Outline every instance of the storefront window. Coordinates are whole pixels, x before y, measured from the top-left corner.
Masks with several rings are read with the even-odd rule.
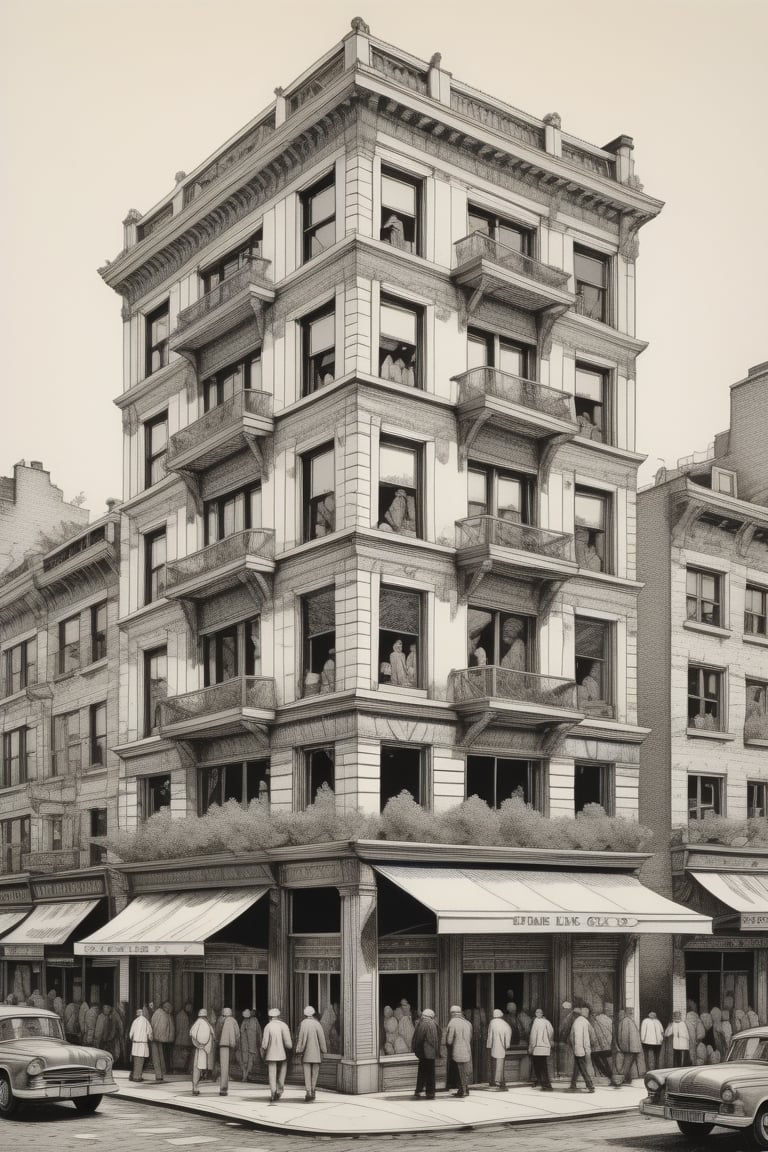
[[[719,1010],[721,1017],[727,1011],[734,1032],[749,1025],[737,1020],[736,1013],[746,1013],[749,1008],[754,1008],[754,954],[750,951],[689,951],[685,951],[686,991],[689,1011],[709,1014],[711,1019]]]
[[[401,972],[389,972],[379,975],[380,1053],[386,1056],[411,1054],[411,1043],[416,1022],[423,1008],[435,1007],[435,973],[427,972],[417,973],[405,971]]]
[[[295,994],[296,998],[295,1018],[300,1019],[304,1006],[310,1005],[315,1008],[316,1016],[324,1031],[328,1052],[332,1054],[340,1054],[342,1049],[340,1005],[341,997],[341,980],[339,972],[302,971],[296,974]]]

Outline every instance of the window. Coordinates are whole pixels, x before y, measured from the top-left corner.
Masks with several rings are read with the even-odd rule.
[[[708,812],[717,815],[722,815],[722,778],[696,775],[688,775],[688,820],[702,820]]]
[[[171,778],[169,774],[141,778],[140,783],[140,802],[142,819],[146,819],[171,806]]]
[[[485,756],[468,756],[466,771],[466,797],[476,795],[492,808],[499,808],[505,800],[518,796],[537,810],[541,810],[542,800],[541,764],[534,760]]]
[[[242,763],[227,764],[200,769],[198,787],[198,811],[201,816],[213,805],[222,805],[232,799],[245,807],[253,800],[269,800],[270,760],[255,760]]]
[[[12,819],[0,820],[0,854],[2,861],[3,870],[7,872],[18,872],[22,870],[22,856],[30,852],[31,848],[31,824],[29,816]]]
[[[607,408],[609,375],[606,371],[577,361],[575,371],[575,410],[580,436],[599,442],[610,442],[608,431],[608,413]]]
[[[611,668],[611,626],[607,622],[577,617],[575,623],[575,660],[578,708],[588,716],[610,718],[614,716]]]
[[[575,245],[574,252],[574,267],[577,302],[577,309],[579,313],[591,319],[608,323],[608,258],[600,254]]]
[[[301,194],[301,207],[303,242],[303,262],[307,261],[331,247],[336,241],[335,206],[336,195],[335,186],[335,174],[332,170],[328,175]]]
[[[60,622],[59,627],[59,643],[58,666],[57,670],[59,675],[78,669],[80,665],[80,620],[79,615]]]
[[[250,263],[252,259],[261,257],[263,233],[260,228],[249,240],[208,268],[202,274],[203,292],[206,294],[241,268]]]
[[[524,255],[532,255],[534,233],[529,229],[511,220],[475,207],[471,205],[468,210],[469,233],[480,233],[499,243],[506,248]]]
[[[166,471],[165,465],[168,441],[168,415],[167,410],[144,422],[145,475],[144,480],[145,488],[149,488],[165,477]]]
[[[421,449],[406,442],[381,437],[379,457],[378,529],[412,537],[422,536],[420,482]]]
[[[52,775],[57,776],[72,775],[81,768],[80,719],[79,711],[73,711],[69,713],[60,714],[53,717],[53,732]]]
[[[302,696],[335,691],[335,588],[329,588],[306,595],[302,599],[303,658],[303,675]]]
[[[735,497],[737,496],[737,472],[713,466],[711,474],[711,486],[712,490]]]
[[[146,605],[164,596],[166,577],[166,529],[162,528],[144,535],[144,559],[145,581],[144,598]]]
[[[535,349],[525,344],[491,334],[482,330],[470,328],[468,332],[467,349],[467,369],[482,367],[495,367],[505,374],[524,379],[531,380],[535,373]]]
[[[535,665],[535,650],[536,622],[533,617],[484,608],[470,606],[468,610],[468,666],[495,665],[517,671],[531,671]]]
[[[170,331],[169,308],[169,302],[167,301],[146,316],[146,376],[150,375],[166,365],[169,359],[169,337]]]
[[[302,354],[302,392],[304,396],[312,394],[319,388],[333,382],[335,378],[335,305],[332,304],[301,320]]]
[[[63,850],[63,821],[62,817],[52,817],[47,820],[47,840],[48,850],[54,852]]]
[[[160,718],[160,702],[166,699],[168,694],[167,663],[167,649],[164,645],[150,650],[145,650],[143,655],[144,667],[143,687],[144,691],[144,722],[143,733],[145,737],[155,734],[158,730]]]
[[[723,675],[721,671],[695,665],[688,665],[688,728],[707,731],[723,731]]]
[[[91,607],[91,662],[96,662],[106,658],[107,652],[107,602]]]
[[[577,563],[581,568],[596,572],[608,572],[610,568],[610,553],[608,532],[609,518],[609,498],[592,490],[577,487],[575,494],[575,551]]]
[[[36,639],[31,639],[16,645],[5,652],[3,664],[4,695],[8,696],[14,694],[35,683],[37,679],[36,670],[36,658],[37,650]]]
[[[106,808],[96,808],[90,810],[90,838],[97,838],[106,837],[108,830],[108,813]],[[90,865],[98,865],[106,862],[107,856],[106,846],[92,842],[90,845],[89,860]]]
[[[107,715],[107,707],[105,702],[95,704],[90,706],[90,737],[89,741],[90,755],[90,765],[106,767]]]
[[[421,181],[392,169],[382,166],[381,175],[381,216],[380,239],[393,247],[410,253],[421,254]]]
[[[746,690],[746,700],[744,733],[743,737],[745,742],[756,741],[768,741],[768,683],[754,680],[747,679],[745,684]]]
[[[768,592],[762,588],[747,584],[746,588],[745,603],[744,628],[745,634],[765,637],[767,633],[768,611]]]
[[[379,599],[379,682],[401,688],[421,688],[424,680],[419,652],[423,650],[421,631],[422,604],[420,594],[390,587],[381,587]]]
[[[325,785],[332,790],[335,788],[335,755],[333,746],[310,749],[305,752],[305,775],[306,803],[313,803],[317,796],[318,791]]]
[[[226,628],[203,637],[204,681],[206,687],[234,679],[241,675],[248,676],[260,675],[260,617],[255,617],[247,621]]]
[[[380,308],[379,374],[383,379],[413,387],[422,387],[422,367],[420,361],[420,349],[422,345],[422,308],[382,295]]]
[[[720,626],[722,622],[721,613],[721,576],[689,567],[686,571],[686,619],[714,626]]]
[[[204,411],[207,412],[223,404],[241,392],[251,390],[262,391],[262,373],[261,350],[259,349],[243,359],[226,367],[204,380],[203,389]]]
[[[3,733],[2,742],[2,774],[0,780],[0,787],[5,788],[24,783],[36,777],[36,729],[23,726]]]
[[[468,470],[468,516],[490,515],[509,523],[530,525],[534,523],[535,483],[531,476],[470,462]]]
[[[382,744],[380,754],[380,810],[383,810],[387,802],[404,791],[408,792],[417,804],[425,804],[424,752],[422,748],[403,745]]]
[[[335,530],[335,490],[334,475],[335,463],[333,445],[324,445],[302,457],[303,498],[303,541],[324,537]]]
[[[262,510],[260,483],[256,483],[205,502],[204,511],[204,538],[206,546],[245,530],[260,527]]]
[[[764,781],[748,781],[747,786],[747,814],[748,818],[762,818],[768,816],[768,784]]]
[[[609,764],[576,761],[574,767],[574,803],[575,813],[579,813],[589,804],[599,804],[609,816],[614,814],[614,800],[613,795],[614,773],[613,766]]]

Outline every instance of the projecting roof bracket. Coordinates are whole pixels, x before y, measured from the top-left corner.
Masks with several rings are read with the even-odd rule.
[[[473,443],[484,425],[490,417],[491,413],[488,408],[483,407],[478,412],[459,417],[459,426],[458,431],[459,435],[458,456],[459,468],[463,470]]]
[[[551,353],[553,329],[556,321],[568,311],[568,305],[556,304],[543,309],[536,314],[537,340],[539,358],[548,360]]]
[[[192,742],[187,740],[178,740],[175,742],[180,762],[185,769],[197,767],[197,761],[194,752],[194,746]]]
[[[192,641],[192,649],[196,655],[199,639],[199,619],[198,608],[196,602],[188,598],[181,598],[179,602],[186,620]]]
[[[752,523],[743,523],[736,535],[736,542],[737,552],[740,557],[745,557],[749,549],[756,530],[756,525]]]
[[[539,609],[539,617],[542,618],[547,615],[551,610],[553,602],[566,583],[566,579],[541,580],[539,587],[539,595],[538,599]]]
[[[238,578],[246,588],[259,611],[270,611],[272,604],[272,592],[271,581],[262,573],[249,568],[238,572]]]
[[[242,717],[240,721],[241,725],[256,739],[258,751],[267,751],[270,747],[270,739],[269,728],[266,724],[255,721],[249,718]]]
[[[539,452],[539,481],[542,492],[546,492],[548,488],[549,475],[554,458],[559,448],[573,438],[567,432],[547,437],[540,445]]]
[[[546,755],[553,755],[560,750],[566,738],[575,726],[577,722],[569,721],[568,722],[553,724],[548,730],[542,740],[542,752]]]
[[[466,603],[475,592],[486,575],[492,570],[493,564],[492,559],[486,558],[469,572],[464,572],[463,577],[463,586],[460,598],[461,603]]]
[[[183,481],[191,498],[196,512],[201,516],[203,515],[203,502],[200,487],[199,477],[191,470],[184,468],[174,469]]]
[[[463,735],[462,744],[465,748],[471,746],[485,730],[492,721],[494,714],[493,710],[487,710],[467,728]]]

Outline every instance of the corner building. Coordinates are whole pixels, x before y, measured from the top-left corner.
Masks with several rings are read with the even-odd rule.
[[[636,698],[635,361],[645,345],[634,336],[636,234],[661,209],[634,177],[630,137],[598,148],[564,134],[557,114],[538,120],[457,82],[436,56],[428,63],[379,41],[359,18],[344,39],[277,95],[273,103],[146,214],[128,213],[124,249],[101,275],[123,297],[125,498],[121,564],[120,825],[128,829],[164,807],[179,816],[205,812],[211,804],[268,796],[273,809],[303,809],[327,783],[338,804],[376,812],[404,789],[426,808],[439,812],[476,793],[494,807],[517,791],[544,814],[572,816],[590,802],[636,820],[640,743]],[[133,997],[281,1008],[292,1025],[310,1001],[328,1024],[331,1051],[320,1082],[359,1093],[410,1082],[412,1058],[393,1033],[388,1008],[433,1006],[442,1020],[454,1001],[488,1015],[511,997],[530,1011],[540,1003],[554,1020],[564,998],[601,1005],[637,1004],[637,933],[685,929],[674,905],[652,904],[635,877],[643,856],[385,844],[380,842],[124,869],[133,899],[112,927],[78,946],[129,958]],[[174,920],[191,902],[199,911],[195,940]],[[523,1047],[511,1057],[510,1076],[527,1075]],[[482,1080],[486,1053],[478,1042],[475,1076]]]

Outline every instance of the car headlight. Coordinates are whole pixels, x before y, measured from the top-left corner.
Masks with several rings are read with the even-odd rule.
[[[27,1066],[26,1072],[28,1076],[32,1077],[40,1075],[45,1070],[45,1064],[43,1060],[39,1059],[33,1059]]]
[[[661,1089],[662,1085],[655,1077],[649,1076],[645,1080],[646,1086],[650,1093],[656,1093]]]
[[[737,1094],[736,1090],[729,1085],[725,1085],[721,1091],[721,1098],[724,1102],[729,1103],[733,1102],[736,1098]]]
[[[110,1058],[106,1056],[98,1056],[95,1061],[95,1067],[98,1071],[105,1072],[111,1067],[112,1062]]]

